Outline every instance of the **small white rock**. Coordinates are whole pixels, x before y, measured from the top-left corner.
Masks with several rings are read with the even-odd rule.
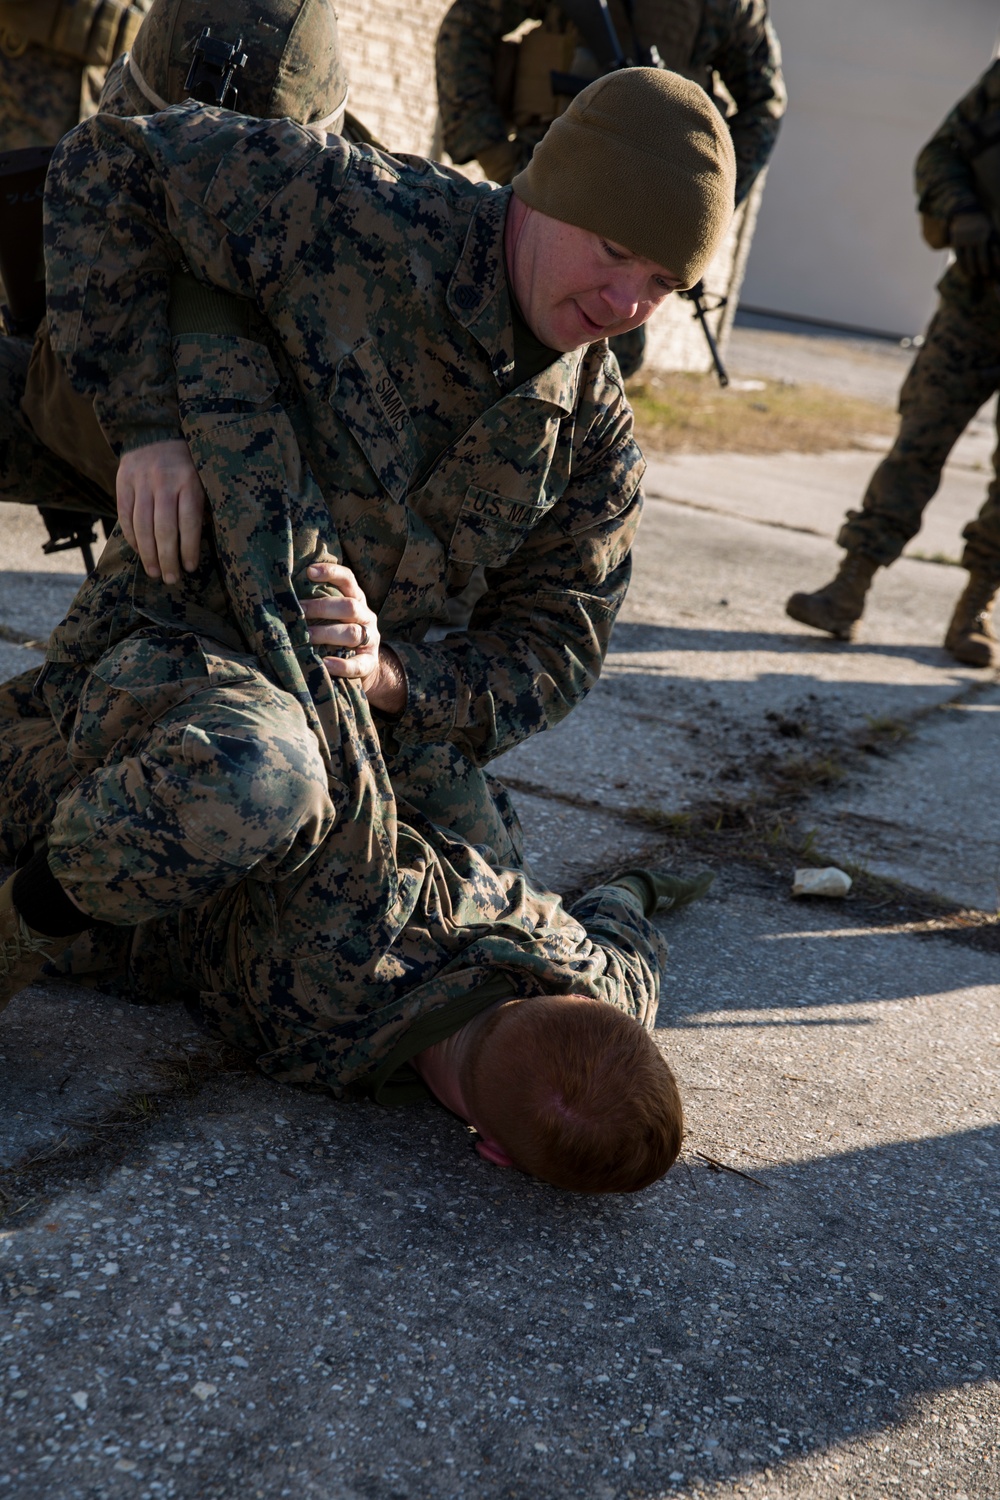
[[[811,895],[838,898],[844,898],[852,887],[852,878],[843,871],[835,867],[819,868],[803,868],[795,871],[792,892],[793,896]]]
[[[101,1275],[110,1277],[118,1274],[119,1270],[119,1264],[113,1261],[109,1261],[100,1268]]]
[[[192,1394],[201,1401],[206,1401],[217,1393],[217,1385],[204,1381],[198,1381],[191,1389]]]
[[[72,1393],[71,1399],[74,1405],[81,1411],[85,1411],[88,1406],[89,1398],[87,1392],[81,1390]]]

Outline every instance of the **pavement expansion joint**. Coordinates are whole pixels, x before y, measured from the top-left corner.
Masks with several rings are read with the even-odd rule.
[[[645,493],[644,500],[672,505],[698,512],[720,516],[762,527],[804,535],[825,538],[827,533],[819,528],[792,523],[759,516],[749,516],[741,511],[713,504],[707,504],[663,493],[657,493],[651,489]]]
[[[965,682],[947,703],[924,706],[903,718],[884,716],[872,717],[864,728],[813,755],[797,753],[777,761],[770,750],[756,759],[757,789],[744,798],[706,798],[678,812],[639,804],[617,809],[597,799],[507,774],[504,781],[512,790],[575,809],[602,812],[628,827],[648,829],[652,842],[630,862],[649,862],[687,870],[695,863],[736,865],[767,872],[786,889],[794,863],[822,867],[834,862],[804,823],[811,795],[865,773],[871,757],[884,761],[907,744],[919,723],[944,710],[970,706],[993,683]],[[848,903],[879,927],[902,922],[923,935],[945,937],[983,951],[1000,952],[1000,917],[872,871],[864,863],[841,858],[837,862],[855,882]],[[613,865],[597,860],[566,894],[575,895],[594,883],[611,878],[622,863],[617,858]],[[798,743],[809,731],[774,716],[778,734]],[[717,778],[725,780],[725,766]]]

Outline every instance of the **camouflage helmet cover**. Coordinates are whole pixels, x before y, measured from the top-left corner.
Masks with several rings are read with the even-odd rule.
[[[336,13],[330,0],[257,0],[252,7],[235,0],[154,0],[133,42],[131,57],[133,78],[153,104],[177,104],[186,97],[185,84],[198,40],[207,25],[215,38],[241,45],[249,60],[239,77],[237,107],[241,113],[266,118],[289,117],[301,123],[328,127],[347,102],[348,82],[339,42]]]

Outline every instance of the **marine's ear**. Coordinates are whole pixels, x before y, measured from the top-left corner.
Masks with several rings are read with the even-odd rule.
[[[515,1164],[512,1159],[502,1147],[495,1141],[488,1137],[482,1137],[476,1143],[476,1150],[482,1158],[498,1166],[512,1168]]]

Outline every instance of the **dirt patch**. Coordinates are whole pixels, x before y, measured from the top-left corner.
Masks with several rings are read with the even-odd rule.
[[[803,385],[780,381],[739,381],[723,390],[713,376],[677,373],[632,381],[627,390],[635,413],[637,438],[645,450],[663,452],[817,453],[838,449],[873,449],[895,433],[897,419],[893,410],[874,401],[846,395],[815,385]],[[759,384],[763,389],[744,389]]]
[[[823,867],[835,863],[853,878],[847,899],[834,904],[867,924],[928,937],[942,937],[980,951],[1000,953],[1000,914],[980,911],[872,872],[866,866],[829,858],[808,818],[811,795],[859,771],[869,757],[887,758],[910,737],[917,722],[937,709],[920,710],[907,722],[886,716],[871,718],[864,728],[842,736],[830,751],[831,731],[819,716],[811,723],[805,704],[801,716],[791,718],[772,712],[765,716],[772,742],[742,753],[743,771],[750,769],[753,785],[749,791],[730,796],[718,791],[682,812],[668,812],[654,806],[636,805],[612,810],[623,823],[649,833],[649,842],[630,863],[690,872],[706,866],[781,898],[787,897],[795,867]],[[562,792],[508,775],[503,779],[509,788],[589,811],[604,810],[604,802],[573,792]],[[597,862],[564,897],[572,899],[614,875],[621,865]],[[730,778],[725,764],[715,778],[720,785]],[[822,751],[813,750],[809,742],[824,744]]]

